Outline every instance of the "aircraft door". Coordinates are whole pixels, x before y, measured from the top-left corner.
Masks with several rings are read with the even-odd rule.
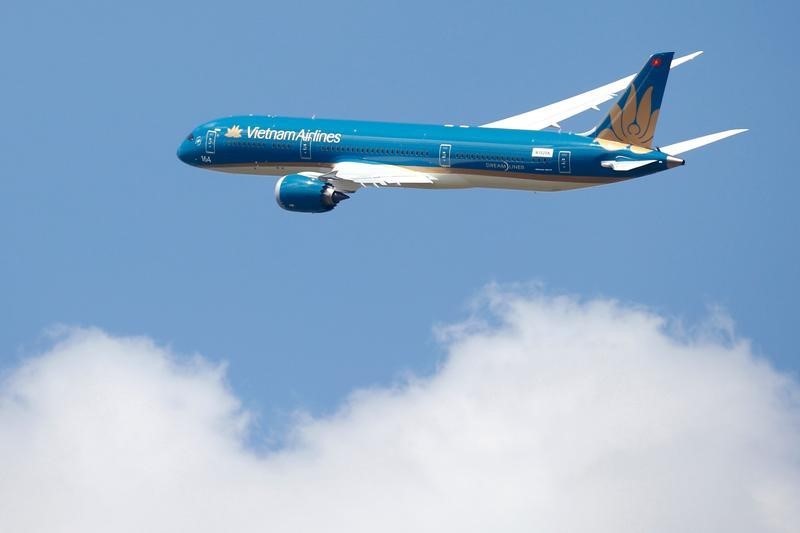
[[[310,142],[302,139],[300,149],[300,155],[301,159],[306,160],[311,159]]]
[[[559,173],[563,173],[567,174],[571,173],[571,151],[558,151],[558,163]]]
[[[452,145],[448,144],[440,144],[439,162],[440,166],[446,168],[451,166],[450,157]]]
[[[205,145],[205,152],[208,154],[215,154],[215,147],[217,134],[217,130],[208,130],[206,134]]]

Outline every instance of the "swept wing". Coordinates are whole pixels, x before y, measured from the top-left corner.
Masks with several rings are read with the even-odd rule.
[[[549,127],[560,128],[559,122],[590,109],[598,109],[597,106],[614,98],[629,85],[636,75],[636,73],[618,80],[586,92],[558,102],[517,115],[486,124],[481,127],[526,130],[539,130]],[[671,69],[695,58],[702,54],[702,51],[698,51],[672,60]]]

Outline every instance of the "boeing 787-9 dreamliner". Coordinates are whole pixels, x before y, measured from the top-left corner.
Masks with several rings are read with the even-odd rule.
[[[652,55],[639,73],[545,107],[480,126],[412,124],[249,115],[217,119],[196,127],[179,146],[178,156],[183,162],[197,167],[226,172],[281,176],[275,186],[275,198],[281,207],[291,211],[317,213],[329,211],[362,187],[407,187],[435,189],[481,187],[542,191],[558,191],[618,182],[659,172],[685,164],[678,155],[747,130],[735,128],[658,148],[653,142],[669,70],[698,56],[702,51],[674,59],[672,51]],[[584,133],[561,132],[559,122],[615,98],[622,93],[598,126]]]

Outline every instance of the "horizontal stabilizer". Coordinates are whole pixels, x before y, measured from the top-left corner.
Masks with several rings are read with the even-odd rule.
[[[748,129],[733,129],[700,137],[688,140],[659,148],[663,152],[670,155],[677,155],[718,141],[734,135],[748,131]]]
[[[658,160],[625,160],[621,161],[615,160],[609,160],[607,161],[602,161],[601,166],[605,168],[610,168],[615,171],[629,171],[648,165],[657,161]]]

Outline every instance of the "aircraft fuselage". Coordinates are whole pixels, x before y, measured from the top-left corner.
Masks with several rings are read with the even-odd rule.
[[[422,173],[434,178],[431,183],[406,183],[403,187],[442,188],[488,187],[543,191],[556,191],[617,182],[664,170],[684,162],[656,150],[644,149],[576,134],[551,131],[526,131],[449,125],[445,126],[267,116],[233,116],[212,121],[195,128],[179,147],[178,155],[184,162],[199,167],[228,172],[268,175],[308,172],[326,173],[341,163],[388,165]],[[650,161],[631,170],[614,170],[615,161],[633,166],[631,162]]]

